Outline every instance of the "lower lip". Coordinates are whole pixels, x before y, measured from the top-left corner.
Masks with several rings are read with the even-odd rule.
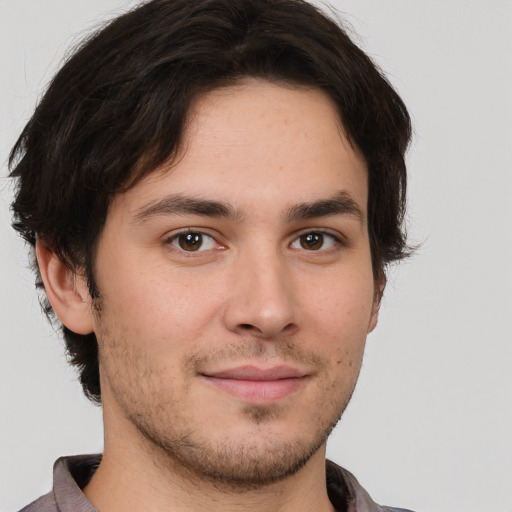
[[[288,378],[268,381],[248,380],[242,380],[225,378],[205,377],[207,381],[216,387],[246,401],[257,402],[273,402],[284,398],[294,392],[301,386],[305,379],[304,377],[294,378]]]

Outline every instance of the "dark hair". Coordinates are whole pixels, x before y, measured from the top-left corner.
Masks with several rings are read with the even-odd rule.
[[[49,245],[71,269],[85,273],[93,300],[99,296],[94,277],[95,245],[104,225],[109,204],[114,195],[129,188],[175,155],[179,147],[188,110],[192,100],[203,92],[228,85],[243,77],[255,77],[272,81],[316,87],[326,92],[335,102],[348,137],[365,157],[369,175],[368,223],[374,276],[377,282],[383,282],[386,264],[405,257],[407,251],[403,221],[405,206],[406,174],[404,156],[410,137],[410,118],[402,101],[376,66],[350,39],[340,25],[306,2],[298,0],[152,0],[115,19],[81,45],[56,75],[10,154],[11,176],[17,179],[13,226],[34,247],[36,238]],[[101,401],[96,334],[79,335],[62,326],[71,363],[79,367],[81,384],[87,396],[94,401]],[[53,312],[44,298],[47,313]],[[37,282],[42,286],[36,263]]]

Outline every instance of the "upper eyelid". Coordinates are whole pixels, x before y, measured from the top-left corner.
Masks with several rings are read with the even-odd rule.
[[[218,241],[216,235],[212,234],[211,230],[207,228],[186,227],[184,228],[179,228],[168,232],[162,237],[167,241],[175,238],[178,236],[189,233],[195,233],[210,237]]]
[[[173,252],[181,257],[192,258],[199,258],[204,257],[208,254],[212,254],[213,251],[218,251],[226,248],[220,243],[216,237],[202,231],[191,229],[180,229],[182,230],[175,231],[171,234],[169,234],[163,239],[163,243],[169,251]],[[188,250],[176,246],[175,243],[179,236],[188,234],[189,233],[200,234],[201,236],[210,238],[214,243],[215,247],[212,247],[203,249],[187,251]],[[203,242],[204,244],[204,237]]]
[[[338,231],[327,228],[319,228],[311,227],[313,228],[308,227],[297,231],[291,237],[292,241],[299,237],[309,233],[318,233],[324,235],[330,236],[335,239],[342,243],[346,241],[346,236],[342,233]]]
[[[332,233],[333,232],[317,229],[319,230],[307,230],[300,233],[293,238],[288,245],[292,245],[303,236],[314,233],[322,235],[324,237],[332,239],[337,245],[345,245],[345,241],[341,235]]]
[[[163,240],[164,245],[173,245],[172,243],[181,235],[185,235],[189,233],[199,234],[205,237],[207,237],[214,241],[217,247],[203,250],[193,251],[184,251],[186,250],[176,248],[176,250],[182,252],[188,256],[198,255],[205,252],[222,249],[226,249],[226,243],[218,239],[223,238],[216,232],[214,235],[209,228],[203,228],[187,227],[185,228],[180,228],[171,231],[164,235]]]

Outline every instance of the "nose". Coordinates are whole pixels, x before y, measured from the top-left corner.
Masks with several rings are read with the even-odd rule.
[[[238,265],[232,276],[233,282],[224,312],[224,323],[228,330],[241,334],[250,335],[268,339],[291,334],[298,329],[298,321],[297,308],[294,299],[293,286],[286,265],[277,256],[269,258],[245,258]]]

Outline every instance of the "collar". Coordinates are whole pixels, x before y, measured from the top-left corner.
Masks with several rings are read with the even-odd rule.
[[[101,454],[94,455],[79,455],[59,458],[54,465],[54,484],[52,494],[59,512],[98,512],[96,508],[89,502],[81,490],[89,481],[101,462]],[[328,460],[326,460],[326,477],[328,497],[337,512],[386,512],[399,511],[399,509],[391,509],[377,505],[350,472]]]

